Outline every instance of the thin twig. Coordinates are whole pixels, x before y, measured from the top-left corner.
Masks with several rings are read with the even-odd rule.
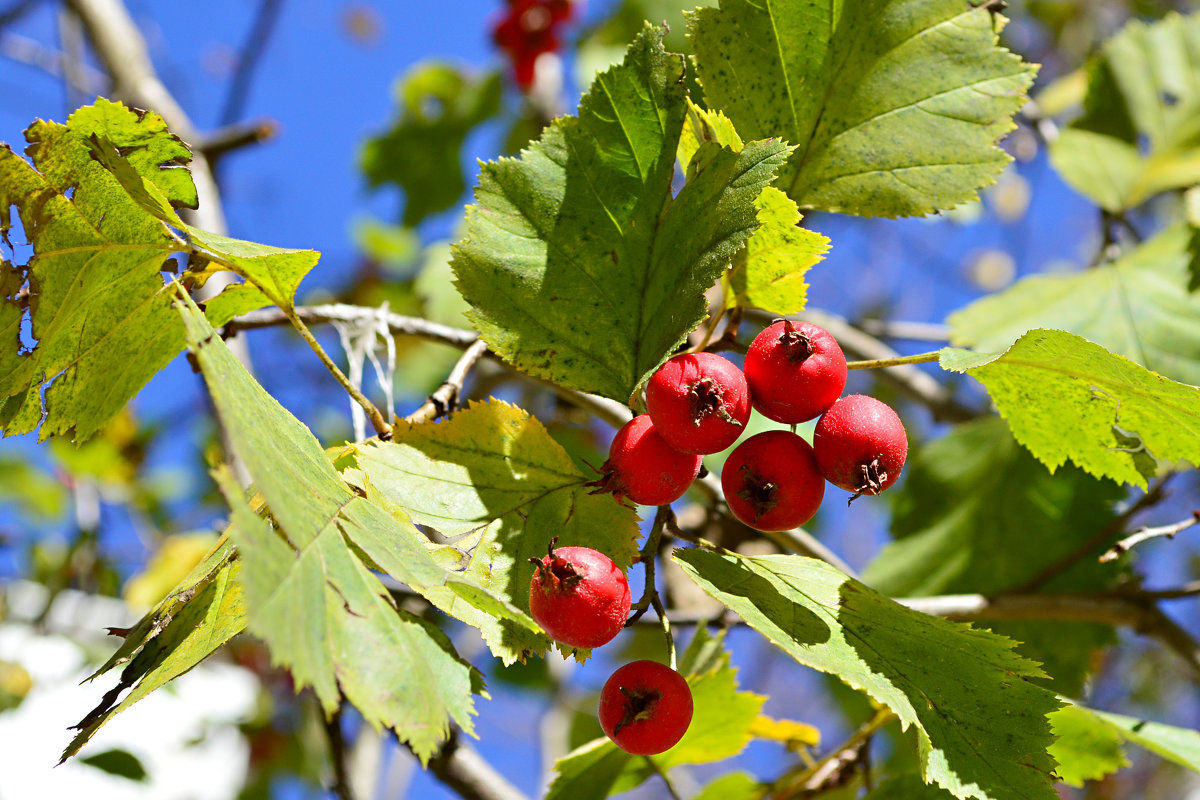
[[[1153,527],[1143,527],[1131,535],[1119,541],[1098,558],[1100,562],[1105,563],[1115,560],[1139,544],[1155,538],[1165,537],[1171,539],[1178,533],[1200,523],[1200,510],[1194,510],[1191,516],[1184,520],[1168,525]]]
[[[476,362],[488,350],[486,342],[480,339],[470,345],[456,363],[454,367],[443,383],[429,396],[422,406],[405,419],[411,424],[418,424],[437,419],[453,410],[457,405],[466,377]]]
[[[391,438],[393,428],[386,420],[381,412],[341,370],[325,351],[306,324],[296,314],[290,314],[289,318],[293,326],[317,356],[322,363],[354,401],[359,404],[367,415],[380,439],[385,441]]]
[[[662,534],[668,518],[672,513],[669,506],[659,506],[656,511],[656,515],[650,531],[639,555],[639,560],[643,567],[645,577],[643,593],[640,599],[630,607],[633,612],[625,623],[626,627],[636,624],[644,615],[651,605],[652,598],[657,596],[655,573],[656,559]]]
[[[937,350],[925,353],[907,356],[899,356],[891,358],[870,359],[847,362],[847,370],[886,368],[897,367],[907,365],[935,362],[939,360],[940,354]]]
[[[230,90],[220,117],[220,124],[226,126],[237,122],[243,114],[254,72],[267,48],[267,44],[276,22],[281,4],[280,0],[262,0],[246,41],[239,52],[236,70],[230,84]]]
[[[1114,536],[1125,528],[1131,518],[1141,511],[1162,501],[1166,497],[1165,488],[1173,474],[1169,474],[1154,482],[1143,495],[1123,512],[1115,517],[1088,540],[1063,557],[1038,572],[1033,578],[1010,590],[1013,594],[1033,592],[1055,577],[1069,569],[1096,549],[1107,544]]]
[[[192,142],[193,148],[204,153],[211,163],[216,163],[219,158],[233,151],[274,138],[278,132],[278,125],[274,120],[262,119],[254,122],[231,124],[205,134]]]
[[[805,766],[784,774],[773,784],[770,795],[776,799],[808,797],[842,786],[850,779],[853,771],[861,762],[865,751],[875,733],[895,718],[894,712],[887,708],[879,708],[874,715],[843,743],[811,767]]]
[[[33,10],[43,0],[18,0],[2,11],[0,11],[0,28],[5,27],[17,21],[23,16]]]
[[[107,76],[86,64],[78,64],[78,74],[73,72],[69,75],[64,66],[66,58],[60,51],[49,49],[33,39],[7,32],[0,32],[0,57],[36,68],[56,78],[67,80],[80,80],[80,84],[73,84],[74,88],[81,93],[91,96],[103,93],[108,84]]]
[[[678,669],[676,648],[669,617],[657,592],[651,594],[651,605],[655,610],[666,642],[668,654],[668,665],[673,671]]]

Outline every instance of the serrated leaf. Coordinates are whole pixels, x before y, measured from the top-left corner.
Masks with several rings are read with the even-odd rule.
[[[100,98],[95,105],[75,111],[65,125],[38,120],[26,132],[32,166],[6,146],[0,147],[0,235],[6,234],[11,223],[9,208],[15,205],[34,254],[27,265],[1,265],[0,346],[0,424],[6,435],[30,432],[41,424],[40,438],[73,431],[77,441],[90,437],[179,352],[183,341],[182,329],[159,272],[179,245],[169,231],[131,199],[111,173],[92,158],[89,142],[100,135],[114,147],[130,147],[133,160],[125,162],[132,175],[144,170],[165,203],[195,204],[195,194],[185,169],[160,170],[162,162],[187,160],[188,152],[153,112],[140,114]],[[33,350],[24,353],[20,333],[23,303],[17,293],[27,284]],[[47,384],[44,423],[40,389]]]
[[[728,279],[735,305],[756,307],[780,315],[796,314],[805,307],[807,287],[805,277],[808,270],[823,258],[829,247],[829,238],[799,226],[801,216],[794,202],[783,192],[773,187],[766,187],[754,203],[760,226],[736,257]]]
[[[134,111],[102,98],[72,114],[65,125],[38,120],[26,132],[32,164],[0,145],[0,238],[7,238],[14,205],[34,253],[28,264],[0,263],[0,428],[7,435],[29,432],[41,426],[40,438],[71,433],[77,442],[89,438],[181,350],[185,336],[161,273],[175,268],[167,263],[175,252],[190,252],[193,278],[200,280],[220,267],[235,270],[259,287],[270,301],[288,308],[300,279],[316,263],[316,252],[277,249],[217,236],[183,224],[174,209],[196,206],[195,188],[185,167],[191,153],[155,113]],[[217,302],[221,314],[249,311],[250,293],[242,292],[234,299]],[[27,307],[33,347],[27,353],[22,333]]]
[[[991,597],[1017,588],[1094,537],[1113,517],[1108,505],[1124,497],[1119,485],[1098,481],[1072,466],[1052,475],[1015,441],[1004,422],[995,416],[956,426],[950,434],[922,446],[908,458],[905,490],[894,498],[891,533],[895,541],[883,548],[862,574],[864,582],[893,597],[977,592]],[[1117,641],[1111,626],[1041,621],[988,624],[990,629],[1019,641],[1018,652],[1042,664],[1060,693],[1077,694],[1092,665],[1093,651]],[[1094,559],[1084,559],[1045,585],[1047,590],[1093,592],[1110,588],[1125,572],[1116,565],[1101,565]]]
[[[624,752],[607,738],[598,739],[579,748],[555,763],[555,775],[545,800],[592,800],[631,790],[657,774],[681,765],[710,763],[737,755],[751,739],[750,731],[766,698],[762,696],[737,690],[736,669],[730,667],[728,653],[721,649],[721,654],[704,672],[686,674],[696,711],[686,734],[674,747],[658,755],[637,757]]]
[[[704,109],[696,105],[689,96],[686,100],[687,110],[677,149],[677,160],[686,177],[690,178],[695,176],[704,162],[695,158],[702,146],[716,144],[718,149],[724,147],[737,152],[744,148],[744,143],[731,122],[719,109]]]
[[[1005,291],[983,297],[948,317],[952,344],[993,352],[1004,349],[1025,331],[1035,328],[1051,328],[1071,331],[1161,374],[1193,385],[1200,384],[1200,295],[1189,291],[1192,230],[1177,224],[1113,262],[1074,273],[1028,276]]]
[[[216,563],[221,565],[205,575],[203,579],[175,592],[128,634],[122,648],[96,675],[128,659],[117,685],[105,695],[98,706],[73,727],[79,731],[63,752],[60,763],[76,753],[113,716],[128,708],[151,692],[194,667],[244,628],[246,620],[242,589],[238,581],[240,563],[228,560],[228,549],[218,548],[214,553],[215,558],[202,564],[206,570]],[[117,698],[127,689],[131,690],[118,703]],[[181,586],[188,584],[191,575]]]
[[[969,373],[983,383],[1017,440],[1053,472],[1069,459],[1091,475],[1147,487],[1146,466],[1138,458],[1146,454],[1158,461],[1200,463],[1200,389],[1169,380],[1076,335],[1060,331],[1038,329],[1027,333],[1002,354],[982,354],[950,348],[941,351],[940,363],[944,370]],[[1128,444],[1135,435],[1140,444],[1134,448]]]
[[[1045,715],[1059,706],[1054,696],[1031,681],[1044,676],[1035,664],[1013,653],[1014,642],[986,631],[932,617],[907,609],[823,562],[798,556],[746,557],[691,549],[675,551],[674,557],[694,582],[799,662],[835,676],[892,709],[905,727],[915,726],[924,777],[962,798],[1006,800],[1013,798],[1055,798],[1050,777],[1054,762],[1044,753],[1052,738]]]
[[[461,152],[466,135],[480,124],[499,113],[502,90],[500,75],[494,72],[479,76],[470,76],[454,66],[442,63],[422,63],[410,70],[398,81],[395,92],[400,114],[388,132],[366,141],[360,159],[361,167],[372,189],[388,183],[400,186],[405,196],[403,223],[407,227],[415,226],[428,215],[451,208],[456,204],[466,188],[462,172]]]
[[[525,612],[528,608],[528,592],[534,569],[529,559],[544,556],[554,536],[561,546],[585,545],[605,553],[624,570],[637,552],[637,515],[608,495],[591,494],[589,480],[533,416],[500,400],[473,403],[440,423],[396,427],[391,443],[371,443],[358,448],[358,464],[374,489],[403,509],[417,522],[453,539],[451,544],[436,549],[440,562],[474,580],[491,595]],[[551,641],[535,629],[523,628],[487,613],[449,593],[433,591],[425,595],[442,610],[480,629],[491,651],[507,663],[547,651]]]
[[[1023,103],[1035,70],[997,44],[998,16],[956,0],[860,0],[822,5],[800,0],[755,3],[748,0],[721,0],[720,9],[701,9],[691,16],[689,27],[707,105],[725,110],[743,137],[755,139],[778,135],[798,148],[777,182],[802,208],[887,217],[920,215],[975,199],[978,188],[991,183],[1010,159],[994,143],[1013,126],[1011,118]]]
[[[815,726],[792,720],[778,720],[760,714],[752,724],[750,728],[751,737],[779,742],[790,748],[803,747],[817,747],[820,743],[820,732]]]
[[[623,63],[600,74],[580,105],[579,116],[556,119],[518,159],[505,158],[482,166],[475,206],[468,208],[465,238],[455,247],[452,265],[460,292],[474,309],[469,315],[493,350],[522,370],[555,382],[624,402],[702,319],[706,309],[704,295],[758,224],[752,203],[790,151],[779,141],[751,142],[739,153],[723,147],[675,197],[671,195],[677,146],[685,112],[682,58],[663,50],[661,30],[648,28],[633,42]]]
[[[1138,205],[1158,193],[1200,183],[1200,89],[1193,79],[1195,62],[1200,59],[1200,18],[1172,13],[1151,25],[1135,19],[1104,45],[1099,55],[1088,65],[1084,115],[1062,129],[1050,146],[1051,159],[1065,181],[1109,211],[1118,212]]]
[[[1121,715],[1093,710],[1077,705],[1068,705],[1052,714],[1050,718],[1058,739],[1051,748],[1051,752],[1059,762],[1059,774],[1063,781],[1078,786],[1087,780],[1096,780],[1129,765],[1122,748],[1122,743],[1134,743],[1170,761],[1194,772],[1200,772],[1200,732]]]
[[[456,654],[445,635],[430,623],[398,609],[371,568],[377,566],[419,592],[462,589],[465,596],[474,597],[479,588],[457,579],[435,563],[414,526],[354,492],[340,477],[313,435],[257,384],[190,301],[181,308],[191,349],[205,379],[223,427],[269,508],[277,530],[250,512],[228,477],[218,474],[234,514],[231,536],[238,542],[249,609],[247,628],[267,642],[273,662],[290,668],[297,691],[311,685],[327,714],[338,708],[343,695],[358,708],[370,725],[391,727],[424,761],[447,736],[451,720],[471,733],[472,693],[483,691],[480,674]]]

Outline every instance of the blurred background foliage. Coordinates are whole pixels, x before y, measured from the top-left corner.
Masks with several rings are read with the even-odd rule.
[[[495,32],[530,3],[479,0],[448,5],[325,0],[220,0],[195,10],[129,0],[165,82],[199,122],[267,124],[274,138],[223,156],[218,171],[232,232],[247,239],[324,251],[322,263],[300,290],[304,304],[344,301],[469,328],[447,264],[480,159],[517,152],[554,116],[570,112],[594,73],[617,60],[645,19],[669,24],[668,49],[689,52],[683,13],[695,0],[591,0],[573,3],[529,49],[510,46]],[[13,763],[34,760],[39,768],[0,770],[0,796],[22,797],[72,786],[100,797],[322,797],[329,782],[328,745],[312,698],[295,694],[257,642],[241,636],[220,655],[223,684],[185,675],[230,701],[157,712],[139,706],[75,761],[48,775],[69,725],[100,691],[61,693],[112,651],[101,629],[128,624],[166,592],[212,546],[226,511],[205,469],[220,460],[217,434],[200,380],[177,358],[102,435],[78,447],[57,438],[39,446],[27,435],[0,444],[0,748]],[[1099,197],[1090,170],[1102,165],[1046,145],[1064,131],[1093,131],[1087,115],[1130,100],[1088,86],[1108,41],[1133,20],[1155,21],[1190,5],[1144,0],[1013,0],[1003,43],[1042,68],[1032,98],[1004,145],[1016,161],[978,201],[926,219],[886,221],[813,213],[804,222],[833,240],[829,258],[810,272],[809,309],[836,314],[906,354],[961,334],[952,313],[1031,276],[1080,276],[1177,221],[1195,224],[1181,191],[1198,180],[1182,180],[1151,197]],[[903,486],[886,502],[826,505],[810,528],[880,589],[902,595],[1001,590],[1029,577],[1029,564],[1098,527],[1129,499],[1116,488],[1069,469],[1050,476],[993,421],[974,422],[951,433],[933,410],[858,371],[848,387],[900,405],[915,452]],[[536,796],[552,761],[597,735],[594,695],[613,663],[654,651],[657,634],[640,632],[583,666],[551,659],[503,668],[461,627],[447,625],[458,649],[486,672],[493,700],[481,703],[479,751],[519,788]],[[1054,688],[1098,707],[1190,727],[1200,726],[1196,686],[1170,653],[1131,632],[1091,625],[1011,625],[997,628],[1025,641],[1056,679]],[[68,9],[50,0],[6,0],[0,10],[0,139],[15,144],[34,117],[58,119],[108,86]],[[794,664],[753,633],[735,629],[728,637],[742,688],[768,696],[766,714],[815,725],[826,748],[840,741],[873,713],[862,696]],[[352,436],[346,398],[294,336],[269,329],[245,333],[258,379],[329,446]],[[528,380],[483,362],[470,387],[472,397],[500,396],[533,411],[579,464],[600,464],[612,431]],[[365,796],[454,797],[415,767],[410,756],[348,716],[342,721]],[[1062,795],[1075,798],[1200,796],[1195,777],[1159,759],[1131,751],[1132,767]],[[397,414],[409,413],[443,380],[458,351],[403,336],[395,341]],[[698,768],[679,779],[689,792],[738,769],[767,780],[789,768],[804,748],[762,738],[733,760]],[[1200,551],[1187,535],[1145,547],[1131,573],[1154,587],[1200,579]],[[1195,474],[1181,476],[1141,522],[1173,522],[1200,504]],[[897,729],[888,728],[875,754],[883,769],[904,772],[916,750]],[[749,797],[755,781],[732,773],[704,797]],[[1194,597],[1169,606],[1172,616],[1194,635],[1200,632]],[[1197,141],[1180,133],[1168,167],[1182,170],[1196,157]],[[767,552],[773,545],[729,526],[725,545]],[[1053,507],[1053,526],[1021,527],[1025,508]],[[1185,131],[1200,129],[1200,105],[1187,100],[1174,124]],[[981,406],[981,392],[939,374],[965,406]],[[1059,576],[1057,589],[1099,588],[1082,569]],[[1129,114],[1135,159],[1155,136]],[[1164,336],[1190,352],[1200,337],[1169,324]],[[332,353],[356,333],[325,329],[321,338]],[[187,743],[160,730],[196,718]],[[864,787],[857,778],[827,797],[857,797]],[[667,579],[676,604],[687,605],[687,585]],[[1169,255],[1196,273],[1192,247]],[[1023,295],[996,312],[1001,317],[1029,306]],[[1140,322],[1163,325],[1150,302]],[[195,758],[171,761],[159,751],[172,748]],[[1075,322],[1104,329],[1103,318]],[[978,309],[957,319],[979,323]]]

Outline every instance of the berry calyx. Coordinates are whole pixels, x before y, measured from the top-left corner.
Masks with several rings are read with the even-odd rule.
[[[732,444],[742,432],[750,414],[750,396],[748,384],[741,370],[729,360],[713,353],[700,352],[674,356],[657,370],[647,383],[646,398],[648,414],[660,435],[671,447],[684,453],[703,454],[720,452]]]
[[[754,408],[772,420],[793,424],[813,419],[830,407],[845,389],[847,370],[845,356],[833,336],[818,326],[803,321],[780,320],[767,327],[756,336],[748,350],[743,367]]]
[[[631,594],[625,574],[608,556],[591,548],[574,546],[555,548],[557,536],[551,542],[546,556],[540,559],[530,558],[535,568],[530,584],[529,601],[531,616],[551,637],[563,644],[578,648],[593,648],[601,646],[612,640],[623,628],[631,606]]]
[[[633,418],[618,431],[611,444],[608,458],[600,468],[601,476],[588,485],[597,487],[594,492],[611,492],[619,500],[626,497],[636,503],[646,505],[665,505],[681,497],[698,475],[702,459],[700,455],[682,453],[669,446],[659,434],[648,415],[640,415]]]
[[[747,525],[761,531],[789,530],[805,523],[816,513],[823,499],[825,483],[811,446],[797,434],[779,430],[763,432],[749,438],[735,448],[726,461],[721,476],[726,502],[734,516]]]
[[[677,672],[664,664],[648,660],[638,660],[619,667],[609,678],[600,692],[599,721],[606,734],[621,749],[634,755],[651,755],[663,752],[674,746],[686,733],[693,715],[692,695],[686,680]]]
[[[827,480],[837,486],[853,493],[851,501],[864,494],[877,495],[893,484],[899,476],[907,455],[907,436],[900,419],[888,405],[869,396],[852,395],[839,399],[816,424],[813,441],[818,466]]]

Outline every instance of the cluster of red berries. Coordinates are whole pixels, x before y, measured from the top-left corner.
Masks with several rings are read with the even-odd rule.
[[[742,370],[722,356],[701,351],[671,358],[649,380],[646,391],[647,414],[635,417],[616,434],[596,486],[645,505],[661,505],[679,499],[699,474],[703,455],[724,450],[739,438],[753,408],[774,421],[796,425],[820,416],[811,445],[794,432],[778,430],[760,433],[745,440],[727,458],[720,479],[731,513],[750,527],[765,531],[787,530],[804,524],[815,514],[823,498],[826,480],[857,495],[881,493],[897,479],[907,454],[907,435],[896,413],[884,403],[864,395],[841,396],[847,380],[846,358],[833,336],[812,323],[779,320],[765,329],[751,343]]]
[[[493,25],[492,36],[494,44],[507,54],[513,65],[516,83],[522,91],[527,92],[533,85],[537,58],[544,53],[556,51],[560,47],[559,30],[570,18],[572,13],[572,0],[508,0],[506,13]]]
[[[752,407],[772,420],[793,425],[819,417],[811,445],[791,430],[764,431],[745,440],[728,456],[720,478],[729,509],[741,522],[763,531],[789,530],[810,520],[822,502],[826,480],[857,495],[880,493],[896,481],[907,455],[907,436],[898,416],[886,404],[865,395],[841,396],[847,380],[847,364],[840,346],[827,331],[810,323],[782,320],[764,329],[749,346],[743,370],[721,356],[703,351],[670,358],[649,380],[646,391],[647,414],[637,416],[616,433],[596,487],[643,505],[665,505],[679,498],[699,475],[703,454],[720,452],[735,443],[745,428]],[[530,613],[550,636],[571,647],[592,648],[608,643],[624,627],[632,602],[626,577],[608,556],[586,547],[554,548],[553,541],[546,557],[536,560],[530,587]],[[692,697],[685,679],[669,667],[653,661],[635,661],[616,670],[601,691],[599,718],[605,733],[626,752],[649,755],[674,747],[687,730],[692,716]]]
[[[556,548],[554,539],[545,558],[531,560],[535,566],[530,586],[530,613],[548,635],[567,646],[593,649],[609,642],[623,629],[632,604],[627,578],[611,559],[594,549],[576,546]],[[600,694],[599,717],[602,728],[614,743],[627,752],[640,755],[657,754],[673,747],[689,728],[693,710],[692,695],[685,679],[672,668],[654,661],[642,660],[620,666],[608,679]]]

